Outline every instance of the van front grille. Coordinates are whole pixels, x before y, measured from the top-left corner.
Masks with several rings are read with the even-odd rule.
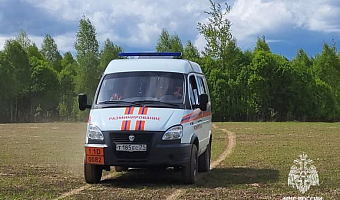
[[[129,160],[132,160],[138,162],[144,162],[146,158],[147,159],[149,152],[152,147],[152,145],[155,133],[153,132],[144,132],[131,131],[127,132],[114,132],[110,134],[111,136],[111,140],[114,152],[117,157],[119,162],[125,162]],[[147,146],[147,151],[143,152],[132,152],[116,151],[116,144],[146,144]],[[135,136],[134,137],[134,141],[130,141],[129,137],[131,135]]]
[[[141,133],[135,132],[137,133],[131,132],[129,133],[111,133],[111,138],[113,143],[117,143],[132,144],[151,144],[153,139],[154,133]],[[129,136],[132,135],[134,136],[134,140],[132,141],[129,140]]]

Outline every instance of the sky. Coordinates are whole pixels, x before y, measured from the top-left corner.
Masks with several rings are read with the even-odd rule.
[[[18,34],[19,30],[25,30],[29,37],[40,48],[44,37],[47,33],[53,36],[62,54],[68,51],[75,53],[74,43],[80,19],[85,14],[96,28],[98,41],[102,44],[108,38],[118,45],[122,46],[125,52],[140,51],[154,51],[159,36],[163,28],[167,29],[170,34],[177,33],[184,44],[190,39],[202,51],[206,43],[203,36],[198,33],[197,22],[206,23],[209,16],[203,12],[210,10],[210,4],[208,0],[91,0],[0,0],[0,50],[2,50],[6,40],[13,38]],[[265,36],[272,52],[283,55],[290,59],[294,57],[298,49],[302,47],[311,57],[322,51],[322,46],[324,42],[331,44],[334,40],[339,50],[340,36],[340,0],[232,0],[226,1],[214,0],[222,5],[226,2],[232,7],[227,17],[232,23],[231,32],[237,41],[237,45],[243,50],[253,50],[256,42],[257,37]]]

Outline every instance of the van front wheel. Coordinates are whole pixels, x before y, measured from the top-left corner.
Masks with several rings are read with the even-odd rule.
[[[86,183],[92,184],[100,182],[102,175],[102,166],[99,165],[95,165],[89,164],[84,161],[84,174]]]
[[[197,153],[197,146],[193,144],[192,146],[190,159],[188,163],[182,168],[182,172],[183,180],[185,184],[193,184],[195,183],[198,170]]]
[[[198,171],[201,172],[206,172],[210,171],[210,167],[211,153],[211,143],[209,143],[205,151],[202,155],[199,156],[198,161]]]

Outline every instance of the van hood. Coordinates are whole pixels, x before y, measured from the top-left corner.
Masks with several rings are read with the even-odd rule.
[[[112,108],[92,109],[90,113],[88,124],[93,124],[99,127],[103,131],[116,131],[120,130],[125,131],[165,131],[169,128],[174,125],[180,124],[184,111],[180,109],[163,108],[145,107],[119,107],[117,108]]]

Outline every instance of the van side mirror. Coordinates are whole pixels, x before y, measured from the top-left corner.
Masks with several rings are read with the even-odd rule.
[[[79,108],[82,112],[83,111],[87,108],[91,108],[91,105],[88,105],[87,102],[87,95],[85,94],[79,94],[78,97],[78,102]]]
[[[199,97],[199,107],[202,111],[206,111],[207,110],[208,96],[207,94],[201,94]]]

